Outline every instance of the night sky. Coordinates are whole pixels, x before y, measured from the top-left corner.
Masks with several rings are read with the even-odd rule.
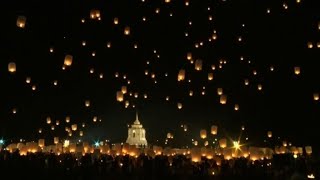
[[[246,126],[242,137],[249,137],[248,144],[264,146],[268,131],[273,131],[273,141],[281,145],[282,139],[297,145],[317,145],[319,137],[320,102],[314,99],[314,93],[320,93],[320,73],[318,63],[320,56],[320,7],[315,0],[283,0],[279,1],[259,0],[172,0],[168,3],[164,0],[125,0],[35,1],[0,1],[0,81],[1,85],[0,102],[0,137],[17,140],[21,138],[32,140],[46,138],[52,141],[54,136],[69,137],[64,128],[76,123],[79,129],[73,133],[71,138],[79,139],[79,130],[84,132],[84,138],[101,140],[108,139],[114,142],[124,142],[127,136],[127,125],[132,124],[138,110],[141,122],[146,129],[148,143],[163,143],[168,132],[174,133],[176,146],[191,143],[191,138],[200,139],[199,134],[200,129],[210,130],[210,125],[219,125],[219,137],[238,137],[242,126]],[[128,91],[122,103],[117,101],[116,94],[123,86],[127,86]],[[202,70],[198,71],[187,57],[187,53],[192,53],[192,61],[202,60]],[[227,105],[220,104],[217,88],[223,88],[223,92],[227,97]],[[62,69],[66,55],[73,55],[72,65]],[[26,17],[25,28],[19,28],[16,24],[19,16]],[[95,9],[100,11],[100,20],[90,18],[90,12]],[[185,80],[177,82],[178,74],[181,69],[185,70]],[[7,66],[11,62],[16,63],[16,72],[10,73]],[[124,29],[130,26],[130,34],[125,36]],[[183,132],[182,124],[188,125],[188,132]],[[295,74],[295,67],[300,67],[300,75]],[[213,80],[208,81],[208,73],[213,73]],[[51,117],[52,123],[48,126],[46,117]],[[85,106],[85,100],[90,100],[90,107]],[[67,115],[71,120],[70,124],[65,122]],[[235,104],[239,104],[239,111],[234,110]],[[27,76],[31,78],[30,84],[26,83]],[[176,103],[181,103],[183,107],[179,109]],[[114,18],[118,18],[118,24],[114,23]],[[263,90],[257,90],[260,83]],[[126,109],[125,100],[130,103]],[[189,96],[189,91],[193,91],[193,96]],[[138,93],[138,98],[134,98],[134,93]],[[308,48],[311,42],[314,48]],[[53,124],[56,130],[50,130]],[[250,83],[245,86],[245,79]],[[92,121],[97,116],[97,122]],[[37,133],[41,127],[42,133]],[[56,120],[60,122],[57,127]],[[34,84],[36,89],[32,90]]]

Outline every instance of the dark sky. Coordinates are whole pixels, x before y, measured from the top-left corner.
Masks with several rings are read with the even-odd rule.
[[[313,100],[313,93],[320,93],[319,66],[320,50],[316,44],[320,39],[320,31],[317,26],[320,21],[320,7],[315,0],[302,0],[301,4],[293,0],[284,1],[254,0],[189,0],[189,6],[184,5],[186,1],[171,0],[168,4],[165,0],[127,1],[122,0],[39,1],[13,1],[0,1],[0,81],[1,85],[0,102],[0,137],[17,139],[22,138],[33,140],[44,137],[52,140],[53,136],[68,137],[64,127],[78,124],[78,131],[73,133],[74,138],[79,138],[79,130],[84,130],[86,139],[110,139],[115,142],[125,141],[127,134],[127,125],[134,121],[136,109],[139,113],[141,122],[147,130],[147,138],[152,144],[157,139],[163,143],[168,131],[175,134],[177,144],[191,143],[191,138],[199,139],[199,132],[203,127],[209,131],[211,125],[219,125],[219,137],[238,137],[242,124],[246,127],[243,137],[249,137],[249,144],[263,145],[268,130],[273,131],[274,139],[281,136],[278,146],[283,139],[296,145],[317,145],[319,137],[317,122],[320,118],[320,103]],[[116,101],[116,93],[126,84],[129,92],[140,94],[137,99],[126,94],[124,99],[130,101],[130,106],[125,109],[124,104]],[[188,52],[192,52],[193,60],[200,59],[204,62],[202,71],[197,71],[186,57]],[[228,98],[227,105],[220,105],[216,89],[222,87]],[[61,124],[52,131],[45,121],[48,115],[54,122],[59,119]],[[64,58],[68,54],[73,56],[72,66],[62,70]],[[19,15],[27,18],[25,28],[19,28],[15,25]],[[90,13],[92,9],[100,10],[101,20],[90,19]],[[178,83],[177,76],[180,69],[186,69],[186,80]],[[15,62],[18,70],[13,74],[8,72],[8,62]],[[189,128],[187,135],[182,133],[181,124],[187,124]],[[301,68],[301,75],[295,75],[293,69],[297,66]],[[124,35],[125,26],[130,26],[130,35]],[[227,60],[222,69],[218,68],[220,60]],[[208,72],[214,73],[214,80],[208,81]],[[218,38],[209,42],[215,29]],[[65,120],[66,115],[71,117],[71,123],[67,124]],[[92,120],[95,115],[102,121],[94,123]],[[115,16],[120,20],[118,26],[113,23]],[[85,107],[84,100],[90,100],[91,106]],[[308,41],[313,42],[314,48],[308,49]],[[180,111],[177,106],[178,101],[184,105]],[[234,111],[234,104],[239,104],[240,110]],[[195,44],[203,41],[203,45],[196,49]],[[27,77],[31,77],[31,85],[25,82]],[[263,85],[262,91],[257,90],[258,83]],[[189,90],[194,91],[194,97],[189,97]],[[246,78],[250,81],[248,86],[243,85]],[[55,80],[59,81],[57,87],[52,84]],[[211,65],[216,65],[216,70],[211,70]],[[155,73],[155,79],[150,78],[151,73]],[[205,95],[200,95],[205,85]],[[15,115],[11,112],[14,108],[18,111]],[[120,74],[119,78],[114,77],[116,72]],[[37,133],[39,128],[43,130],[42,134]],[[145,70],[149,70],[149,75],[145,76]],[[36,85],[36,90],[32,91],[32,85]],[[109,41],[112,48],[106,48]],[[92,67],[95,73],[88,73]],[[81,45],[82,41],[86,41],[86,46]],[[86,128],[81,128],[82,123],[86,124]],[[270,66],[274,66],[274,71],[270,71]],[[253,70],[257,70],[257,75],[253,75]],[[147,99],[142,98],[144,94],[148,95]],[[53,54],[48,50],[54,48]],[[85,19],[85,23],[81,23],[81,19]],[[98,78],[102,72],[103,78]],[[93,58],[92,52],[97,53]],[[155,12],[158,7],[160,13]],[[242,41],[237,41],[240,36]],[[133,48],[136,43],[138,48]],[[125,74],[127,79],[122,79]],[[285,10],[283,3],[287,5]],[[168,95],[170,100],[166,101]]]

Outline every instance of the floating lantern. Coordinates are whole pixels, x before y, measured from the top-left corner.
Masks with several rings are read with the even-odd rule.
[[[217,90],[217,94],[221,96],[223,93],[223,88],[218,88]]]
[[[267,134],[268,138],[272,138],[272,131],[268,131]]]
[[[130,35],[130,27],[128,26],[126,26],[124,30],[124,34],[126,35]]]
[[[297,76],[298,75],[301,73],[300,67],[294,67],[294,72]]]
[[[218,130],[218,126],[214,125],[212,125],[211,128],[211,134],[213,135],[217,135]]]
[[[209,81],[213,80],[213,73],[208,73],[208,79]]]
[[[58,144],[59,142],[59,137],[54,137],[54,144]]]
[[[219,146],[222,148],[226,148],[227,146],[227,139],[223,138],[224,139],[220,139],[219,142]]]
[[[312,42],[308,42],[307,45],[309,49],[313,48],[313,43]]]
[[[122,86],[121,88],[121,92],[124,94],[128,93],[127,92],[127,87],[126,86]]]
[[[245,79],[244,82],[247,87],[249,84],[249,80],[247,79]]]
[[[239,109],[239,104],[235,104],[234,109],[236,111],[240,110]]]
[[[193,91],[191,89],[189,92],[189,96],[193,96]]]
[[[48,117],[46,119],[47,124],[51,124],[51,119],[52,118]]]
[[[187,54],[187,60],[192,60],[192,53],[190,52],[188,53]]]
[[[185,78],[185,70],[183,69],[181,69],[178,74],[178,81],[183,81]]]
[[[310,146],[306,146],[305,149],[307,155],[311,155],[312,153],[312,147]]]
[[[119,24],[119,20],[116,16],[113,21],[115,25],[118,25]]]
[[[26,22],[26,17],[24,16],[18,16],[16,23],[17,27],[21,28],[25,28]]]
[[[201,149],[199,148],[192,148],[191,151],[191,158],[192,162],[195,162],[196,163],[201,161]]]
[[[66,123],[69,123],[70,121],[70,116],[67,116],[65,119]]]
[[[31,83],[31,78],[29,77],[26,78],[26,83],[29,84]]]
[[[318,101],[319,99],[319,93],[314,93],[313,96],[314,101]]]
[[[73,56],[71,55],[66,55],[64,61],[64,65],[67,66],[71,66],[73,61]]]
[[[122,102],[124,100],[123,93],[121,91],[117,91],[116,96],[116,98],[118,102]]]
[[[79,134],[80,137],[82,137],[84,133],[82,132],[84,131],[80,131]]]
[[[45,139],[39,139],[38,141],[38,145],[41,149],[42,148],[45,146]]]
[[[258,84],[257,88],[260,92],[262,89],[262,84]]]
[[[76,131],[77,129],[77,124],[73,124],[71,127],[72,131]]]
[[[203,139],[207,138],[207,131],[205,129],[201,129],[203,130],[200,130],[200,137]]]
[[[227,103],[227,96],[225,95],[221,95],[220,98],[220,104],[224,104],[223,105]]]
[[[199,59],[195,61],[195,68],[197,71],[201,71],[202,69],[202,60]]]
[[[97,19],[101,18],[101,16],[100,11],[96,9],[92,9],[90,12],[90,18],[93,19]]]
[[[16,63],[14,62],[10,62],[8,65],[8,71],[11,73],[15,73],[16,71]]]
[[[90,100],[86,100],[85,102],[85,106],[88,107],[90,107]]]
[[[182,103],[177,103],[177,105],[178,109],[182,109],[183,106]]]

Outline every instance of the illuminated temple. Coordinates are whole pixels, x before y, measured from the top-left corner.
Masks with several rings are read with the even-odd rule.
[[[147,141],[145,136],[146,134],[146,132],[139,120],[138,115],[138,113],[136,113],[136,119],[129,129],[128,130],[128,137],[126,141],[126,143],[127,143],[131,145],[142,146],[147,146]]]

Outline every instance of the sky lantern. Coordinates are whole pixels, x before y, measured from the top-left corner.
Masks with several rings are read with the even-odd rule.
[[[26,22],[26,17],[24,16],[18,16],[16,23],[17,27],[21,28],[25,28]]]
[[[258,84],[258,85],[257,87],[260,92],[262,89],[262,84]]]
[[[178,109],[182,109],[183,106],[182,103],[177,103],[177,105]]]
[[[124,94],[128,93],[127,92],[127,87],[126,86],[122,86],[121,88],[121,92]]]
[[[97,19],[101,18],[100,10],[94,9],[93,8],[90,12],[90,18],[93,19]]]
[[[119,20],[116,16],[113,21],[114,24],[117,25],[119,24]]]
[[[46,118],[46,123],[49,124],[51,124],[51,118],[49,117]]]
[[[213,73],[208,73],[208,79],[209,81],[213,80]]]
[[[86,100],[85,103],[85,107],[90,107],[90,100]]]
[[[165,0],[165,3],[170,3],[172,1],[170,0]]]
[[[207,131],[205,129],[201,129],[203,130],[200,130],[200,137],[203,139],[207,138]]]
[[[217,94],[221,96],[222,94],[223,96],[223,88],[217,88]]]
[[[224,139],[220,139],[219,142],[219,146],[222,148],[226,148],[227,146],[227,139],[223,138]]]
[[[73,130],[71,131],[76,131],[77,129],[77,124],[72,124],[71,129]]]
[[[189,92],[189,96],[193,96],[193,91],[191,89]]]
[[[124,28],[124,34],[126,35],[130,35],[130,28],[131,27],[127,26]]]
[[[313,96],[314,101],[318,101],[319,99],[319,93],[314,93]]]
[[[312,147],[310,146],[305,146],[305,150],[307,155],[311,155],[312,153]]]
[[[187,54],[187,60],[192,60],[192,53],[190,52],[188,53]]]
[[[195,68],[197,71],[201,71],[202,69],[202,60],[199,59],[195,61]]]
[[[294,66],[294,72],[296,75],[300,75],[301,71],[300,67],[296,66],[295,68]]]
[[[72,65],[73,57],[72,55],[66,55],[64,61],[64,65],[67,66],[71,66]]]
[[[239,109],[239,104],[235,104],[234,109],[236,111],[240,110]]]
[[[268,131],[267,134],[268,138],[272,138],[272,131]]]
[[[31,83],[31,78],[29,77],[26,78],[26,83],[29,84]]]
[[[124,99],[123,93],[121,91],[117,91],[116,96],[116,98],[118,102],[122,102]]]
[[[212,125],[211,128],[211,134],[213,135],[217,135],[218,130],[218,126],[214,125]]]
[[[223,105],[227,103],[227,95],[221,95],[220,98],[220,104],[224,104]]]
[[[14,62],[10,62],[8,65],[8,71],[11,73],[15,73],[16,71],[16,63]]]
[[[70,123],[70,118],[71,120],[70,116],[67,116],[65,119],[66,123]]]
[[[250,80],[246,79],[245,78],[244,83],[247,87],[249,85],[249,81]]]
[[[197,163],[201,161],[201,149],[196,147],[194,148],[192,148],[191,151],[191,158],[192,162]]]
[[[167,132],[167,139],[173,139],[174,138],[173,134],[169,132],[168,134]]]
[[[39,139],[38,141],[38,145],[41,149],[42,148],[45,146],[45,139]]]
[[[313,47],[313,43],[312,42],[308,42],[307,45],[309,49],[312,49]]]
[[[185,78],[185,71],[186,70],[183,69],[179,70],[178,77],[178,81],[183,81]]]
[[[58,144],[59,142],[59,137],[54,137],[54,144]]]
[[[79,136],[82,137],[84,135],[83,131],[79,131]]]
[[[60,121],[58,120],[56,120],[56,126],[59,126],[60,125]]]

